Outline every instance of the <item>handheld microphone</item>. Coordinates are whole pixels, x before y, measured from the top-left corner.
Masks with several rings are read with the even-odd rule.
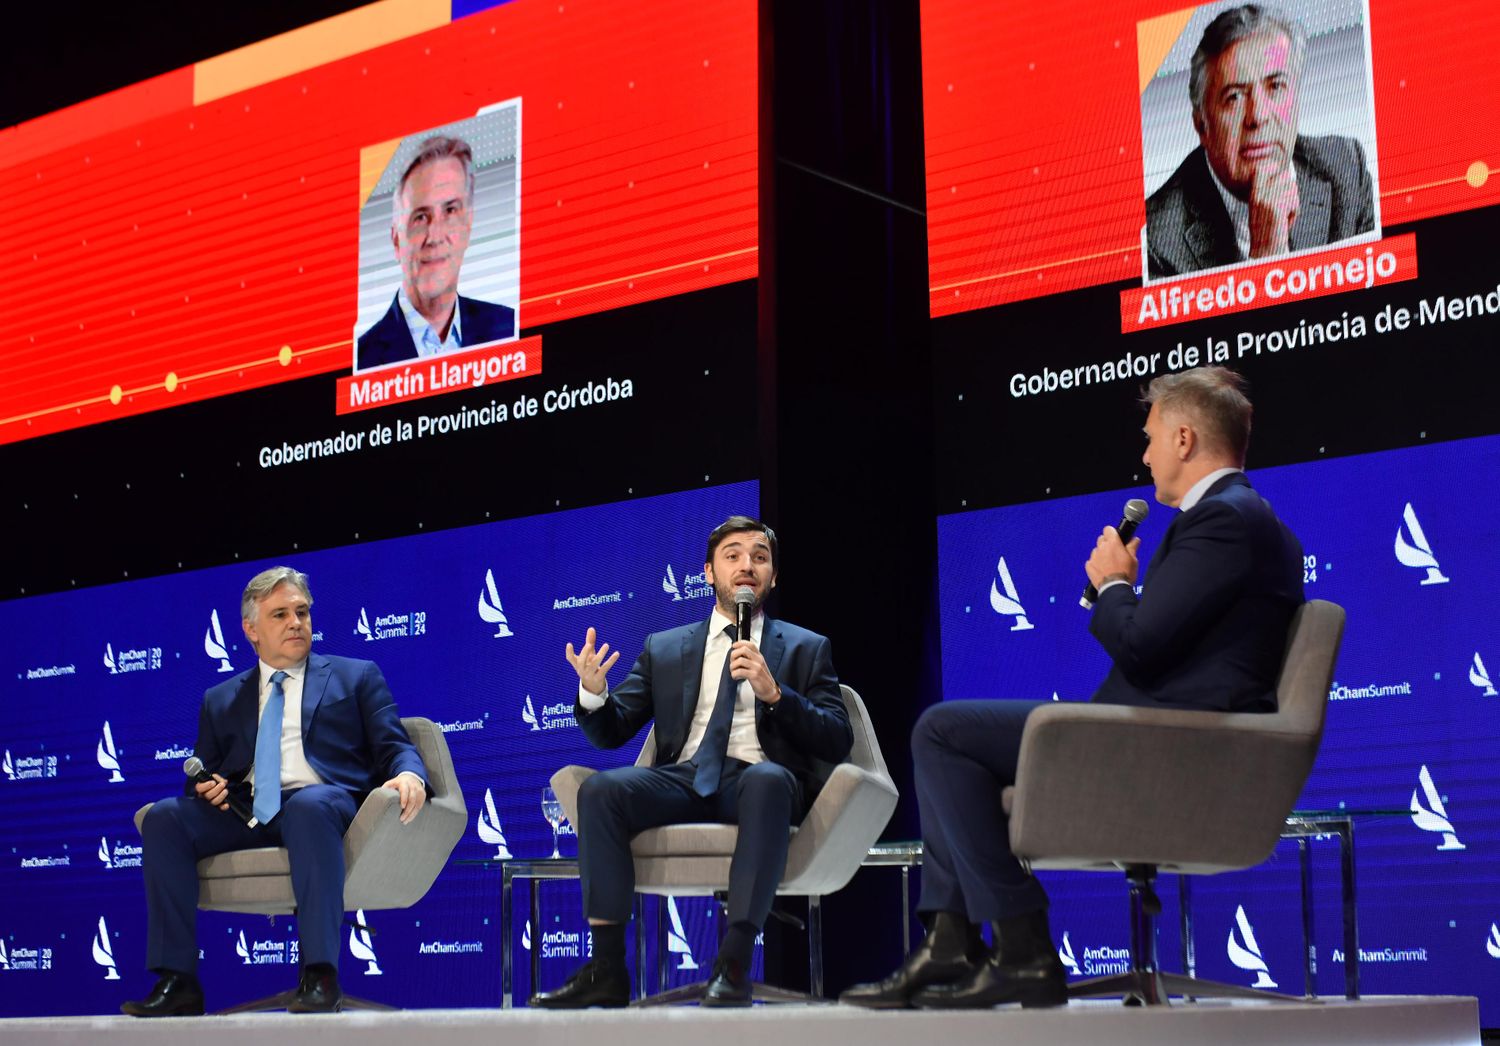
[[[226,801],[231,811],[250,828],[258,827],[259,821],[253,812],[241,799],[226,791]],[[202,762],[197,756],[187,758],[183,765],[183,770],[186,776],[199,783],[213,782],[214,777],[206,771]]]
[[[751,623],[754,611],[755,597],[754,590],[747,586],[742,586],[735,591],[735,614],[738,638],[742,640],[751,640]]]
[[[1130,499],[1124,507],[1122,520],[1117,529],[1122,544],[1129,542],[1138,526],[1148,515],[1149,507],[1143,499]],[[1086,609],[1091,609],[1098,597],[1098,592],[1093,583],[1088,583],[1080,599],[1080,606]]]

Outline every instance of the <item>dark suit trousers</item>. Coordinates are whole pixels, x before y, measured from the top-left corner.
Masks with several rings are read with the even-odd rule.
[[[338,964],[345,867],[342,838],[357,810],[354,795],[333,785],[314,785],[283,793],[281,811],[269,824],[250,829],[232,812],[222,811],[197,798],[177,797],[153,804],[142,823],[143,865],[148,911],[147,968],[197,973],[196,913],[199,891],[196,863],[206,856],[249,848],[283,846],[288,848],[293,889],[296,898],[301,962]]]
[[[1047,908],[1047,897],[1039,881],[1022,867],[1009,848],[1008,820],[1001,803],[1002,789],[1014,784],[1021,738],[1027,715],[1045,702],[1000,700],[946,701],[928,708],[916,724],[911,741],[924,847],[919,913],[946,911],[966,916],[972,922],[998,921]]]
[[[694,765],[690,763],[652,767],[622,767],[588,777],[579,790],[578,854],[585,915],[592,919],[623,923],[630,917],[635,881],[630,842],[634,834],[649,828],[678,823],[707,822],[738,824],[739,830],[728,882],[728,919],[731,924],[744,921],[762,928],[786,865],[790,827],[801,807],[799,783],[789,769],[772,762],[747,764],[728,757],[717,794],[704,798],[693,791]]]

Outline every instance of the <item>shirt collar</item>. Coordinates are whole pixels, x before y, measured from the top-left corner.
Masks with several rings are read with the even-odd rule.
[[[725,614],[716,604],[713,612],[709,621],[710,637],[722,635],[726,626],[736,625],[735,621]],[[752,638],[763,629],[764,613],[762,609],[757,609],[751,623]]]
[[[416,308],[407,295],[403,286],[398,288],[397,299],[403,316],[414,342],[419,348],[419,354],[425,354],[420,351],[429,332],[434,341],[442,347],[462,346],[463,342],[461,330],[461,311],[458,306],[458,300],[455,296],[452,319],[449,329],[449,336],[446,342],[438,339],[436,331],[422,314]]]
[[[278,670],[267,664],[264,660],[260,658],[259,663],[261,689],[269,688],[271,675]],[[305,672],[308,660],[304,658],[301,662],[280,670],[286,672],[288,676],[300,682]]]
[[[1204,161],[1214,185],[1220,195],[1233,227],[1240,259],[1248,259],[1250,242],[1249,225],[1249,207],[1247,202],[1241,200],[1226,188],[1218,178],[1205,152]]]
[[[1226,467],[1214,471],[1203,477],[1189,489],[1179,505],[1179,510],[1185,512],[1196,505],[1213,485],[1226,476],[1236,473],[1243,473],[1243,469],[1231,467]]]

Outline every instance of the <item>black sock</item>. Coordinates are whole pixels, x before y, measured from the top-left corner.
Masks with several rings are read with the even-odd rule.
[[[593,955],[595,959],[602,959],[624,967],[626,960],[625,923],[611,923],[609,924],[595,924],[590,927],[593,939]]]
[[[754,942],[759,930],[754,924],[748,921],[739,921],[730,925],[720,946],[718,955],[722,958],[737,961],[743,970],[749,969]]]

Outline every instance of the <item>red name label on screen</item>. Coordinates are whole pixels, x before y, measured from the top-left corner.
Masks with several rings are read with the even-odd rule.
[[[1152,329],[1210,316],[1244,311],[1411,280],[1418,276],[1415,234],[1408,234],[1297,256],[1282,256],[1266,262],[1125,290],[1120,299],[1122,333]]]
[[[336,414],[344,414],[542,374],[542,337],[534,336],[487,348],[417,360],[407,364],[342,378],[337,383]]]

